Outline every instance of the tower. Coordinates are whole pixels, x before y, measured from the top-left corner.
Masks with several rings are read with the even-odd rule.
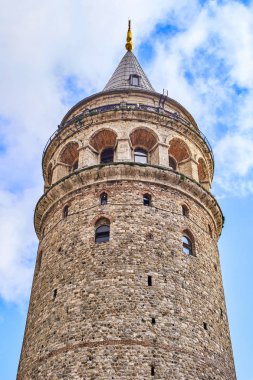
[[[188,111],[180,104],[167,96],[156,93],[133,53],[131,29],[129,24],[126,47],[127,51],[103,91],[81,101],[68,112],[47,144],[43,153],[43,174],[45,182],[45,191],[36,206],[34,221],[39,244],[30,302],[17,379],[21,380],[60,379],[115,379],[236,380],[221,276],[217,243],[223,224],[223,216],[218,204],[210,191],[214,167],[213,153],[207,140]]]

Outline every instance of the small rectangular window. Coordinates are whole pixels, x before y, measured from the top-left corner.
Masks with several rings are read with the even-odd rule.
[[[57,295],[57,289],[54,289],[53,294],[53,300],[55,300]]]
[[[143,198],[143,202],[144,206],[150,206],[151,200],[151,196],[148,194],[144,194]]]
[[[152,276],[148,275],[148,286],[152,286]]]
[[[203,326],[206,331],[208,328],[208,326],[206,322],[205,323],[204,321]]]
[[[129,81],[130,79],[130,85],[135,86],[140,86],[140,77],[137,75],[130,75]]]
[[[151,376],[154,376],[155,374],[155,370],[154,366],[151,366]]]
[[[156,323],[156,321],[154,317],[152,319],[152,325],[155,325]]]

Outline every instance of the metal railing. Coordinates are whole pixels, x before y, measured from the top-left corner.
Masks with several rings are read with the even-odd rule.
[[[47,142],[43,151],[43,158],[48,147],[54,138],[56,138],[59,133],[68,126],[73,124],[82,122],[85,118],[106,112],[115,111],[142,111],[156,113],[167,116],[171,119],[178,121],[187,126],[193,132],[198,135],[203,139],[207,146],[212,158],[214,163],[214,159],[213,152],[211,146],[209,142],[205,136],[200,130],[196,130],[192,128],[190,122],[184,118],[176,112],[171,112],[166,110],[162,107],[157,107],[136,103],[123,103],[111,104],[102,106],[91,109],[87,109],[83,111],[83,112],[67,121],[63,124],[58,126],[57,130],[53,133]]]

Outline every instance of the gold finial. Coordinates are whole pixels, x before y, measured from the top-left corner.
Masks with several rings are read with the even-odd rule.
[[[131,20],[129,20],[128,23],[128,28],[127,37],[126,41],[127,41],[125,46],[126,48],[126,50],[131,51],[133,50],[132,34],[131,27]]]

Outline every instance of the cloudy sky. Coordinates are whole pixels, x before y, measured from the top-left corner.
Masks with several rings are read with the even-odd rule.
[[[220,255],[238,380],[253,380],[253,333],[252,322],[253,314],[252,299],[253,281],[252,277],[253,175],[253,1],[183,0],[46,0],[40,2],[32,0],[0,0],[0,229],[0,378],[4,380],[14,380],[19,357],[38,242],[33,229],[33,214],[36,203],[43,190],[41,167],[42,151],[49,136],[54,132],[67,110],[79,100],[102,89],[125,52],[124,47],[128,18],[132,19],[135,53],[156,90],[161,93],[165,88],[171,97],[177,100],[189,110],[212,145],[215,157],[215,176],[212,190],[222,206],[226,219],[225,227],[220,242]]]

